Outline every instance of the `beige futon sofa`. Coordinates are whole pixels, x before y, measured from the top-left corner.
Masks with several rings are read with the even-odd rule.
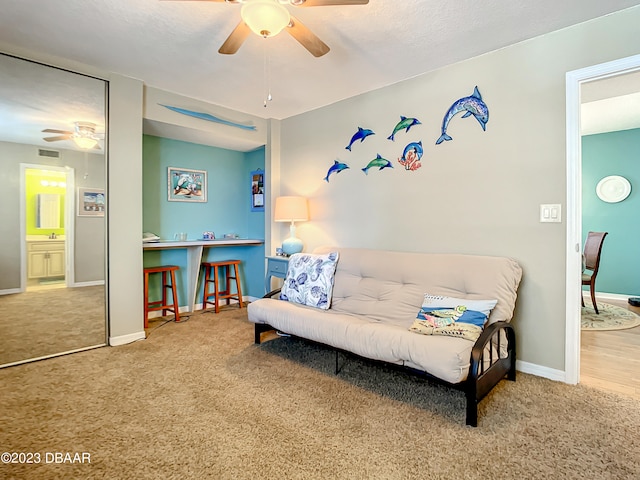
[[[314,251],[315,256],[337,252],[333,290],[323,309],[279,299],[279,289],[248,305],[248,319],[255,324],[255,343],[260,344],[262,333],[272,329],[320,343],[367,358],[407,367],[465,392],[467,401],[466,424],[477,426],[477,404],[504,376],[515,381],[516,345],[514,331],[511,325],[521,273],[521,267],[510,258],[454,254],[434,254],[323,247]],[[474,300],[497,300],[477,340],[445,335],[415,333],[416,318],[425,300],[425,295]]]

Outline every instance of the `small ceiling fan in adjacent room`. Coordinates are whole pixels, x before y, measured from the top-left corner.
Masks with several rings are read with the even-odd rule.
[[[46,129],[41,131],[44,133],[53,133],[58,135],[50,137],[45,137],[42,139],[48,142],[53,142],[65,140],[73,140],[78,147],[82,149],[102,149],[98,143],[101,138],[101,134],[95,134],[96,125],[91,122],[76,121],[78,122],[74,122],[74,131],[69,131],[53,129]]]
[[[370,0],[170,0],[174,1],[206,1],[222,3],[242,4],[241,15],[242,19],[220,48],[218,53],[225,54],[235,54],[251,32],[265,38],[277,35],[284,29],[315,57],[319,57],[329,52],[329,47],[295,17],[291,15],[285,5],[298,7],[333,6],[362,5],[368,4]]]

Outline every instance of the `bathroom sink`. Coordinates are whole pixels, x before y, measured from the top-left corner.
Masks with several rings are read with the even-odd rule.
[[[65,235],[57,235],[55,239],[51,238],[49,238],[49,235],[27,235],[26,237],[26,241],[30,242],[37,241],[64,241],[66,237]]]

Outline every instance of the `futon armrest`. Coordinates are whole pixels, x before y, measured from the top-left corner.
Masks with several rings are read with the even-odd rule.
[[[270,292],[263,296],[263,298],[270,298],[280,293],[281,291],[281,287]]]
[[[486,374],[490,373],[494,366],[497,367],[499,363],[503,367],[505,367],[510,380],[515,380],[515,368],[516,346],[515,330],[511,324],[503,321],[499,321],[488,325],[475,343],[471,353],[471,361],[469,377],[472,381],[476,381]],[[503,351],[503,343],[506,342],[506,355]],[[487,392],[481,392],[480,399]]]

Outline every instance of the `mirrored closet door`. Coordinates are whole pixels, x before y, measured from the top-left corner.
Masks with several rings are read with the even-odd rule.
[[[107,156],[106,152],[107,100],[108,84],[103,80],[0,53],[0,215],[0,368],[104,345],[107,337],[106,296],[106,214],[108,195],[106,189]]]

